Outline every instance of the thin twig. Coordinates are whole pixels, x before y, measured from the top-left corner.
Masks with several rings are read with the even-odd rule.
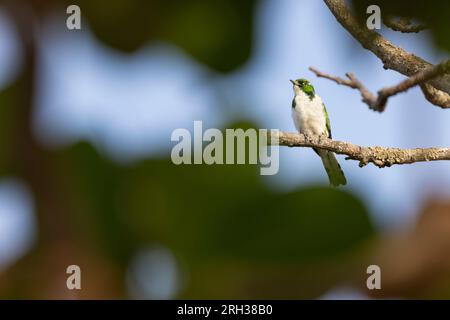
[[[432,66],[429,62],[395,45],[373,30],[370,30],[361,24],[354,16],[350,8],[346,5],[345,0],[323,0],[340,24],[366,49],[373,53],[383,62],[384,68],[394,70],[409,77]],[[431,79],[428,84],[450,95],[450,75],[447,74]]]
[[[370,163],[380,168],[389,167],[393,165],[408,164],[419,162],[446,160],[450,160],[450,148],[425,148],[405,149],[386,147],[366,147],[360,146],[347,142],[332,140],[324,136],[305,136],[304,134],[275,131],[270,131],[270,141],[271,145],[276,145],[294,147],[305,147],[318,148],[331,151],[337,154],[347,155],[346,160],[355,160],[359,161],[359,166],[362,167]]]
[[[312,67],[308,69],[317,75],[315,76],[326,78],[333,81],[341,85],[344,85],[359,90],[362,96],[363,100],[372,110],[380,112],[384,111],[389,98],[399,93],[404,92],[417,85],[424,84],[428,81],[442,74],[450,72],[450,60],[446,60],[435,66],[430,67],[417,73],[396,85],[384,88],[378,91],[378,95],[373,94],[357,79],[355,75],[351,73],[347,73],[348,80],[326,74]]]

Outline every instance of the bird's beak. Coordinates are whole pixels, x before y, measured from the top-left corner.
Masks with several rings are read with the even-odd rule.
[[[295,85],[295,81],[291,80],[288,80],[294,85]]]

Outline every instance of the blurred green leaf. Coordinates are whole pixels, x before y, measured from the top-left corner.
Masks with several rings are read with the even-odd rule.
[[[70,209],[63,216],[75,243],[93,252],[100,250],[115,269],[124,273],[130,258],[140,248],[153,245],[161,245],[174,252],[189,273],[189,281],[183,295],[187,297],[281,297],[315,297],[344,279],[339,259],[354,253],[374,232],[367,211],[358,199],[346,191],[324,187],[309,187],[286,193],[274,191],[262,182],[258,165],[174,165],[169,158],[144,160],[128,166],[117,165],[86,143],[80,143],[64,150],[46,151],[46,158],[56,177],[63,177],[60,194],[54,195]],[[41,242],[30,255],[51,249],[54,244]],[[251,123],[240,122],[227,127],[254,128]],[[225,279],[222,287],[207,285],[216,278]],[[12,286],[9,290],[18,296],[28,295],[18,287]],[[71,254],[65,251],[58,263],[64,264]],[[37,208],[46,208],[39,197],[36,201]],[[21,264],[22,271],[37,266]]]
[[[232,71],[244,63],[249,57],[252,44],[253,26],[253,13],[256,1],[225,0],[221,1],[198,0],[188,1],[177,0],[173,1],[153,0],[81,0],[67,2],[67,4],[79,4],[83,14],[96,36],[102,41],[112,47],[127,52],[132,52],[150,43],[164,41],[172,43],[180,47],[199,61],[220,72]]]
[[[186,297],[230,297],[239,298],[262,297],[315,297],[346,278],[339,265],[344,257],[353,256],[375,233],[367,211],[361,201],[347,191],[326,187],[309,187],[286,193],[273,191],[263,183],[257,166],[197,165],[174,166],[169,159],[145,161],[129,170],[123,183],[125,193],[121,197],[133,233],[144,243],[161,244],[174,252],[188,269],[190,282],[185,292]],[[253,127],[249,124],[241,123],[230,127]],[[219,286],[215,281],[219,278],[227,279]],[[239,292],[247,286],[250,293]],[[267,288],[263,291],[254,290],[255,287]],[[278,292],[284,284],[286,292]],[[218,286],[208,285],[213,280]],[[302,283],[301,289],[293,288]]]

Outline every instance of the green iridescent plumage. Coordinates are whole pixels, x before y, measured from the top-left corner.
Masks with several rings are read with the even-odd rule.
[[[326,133],[329,138],[331,139],[332,138],[331,127],[330,121],[327,110],[325,106],[325,104],[323,104],[323,110],[326,120],[326,125],[327,133]]]
[[[299,86],[305,94],[307,94],[311,100],[314,99],[315,95],[315,90],[308,80],[304,79],[297,79],[293,81],[293,83]]]

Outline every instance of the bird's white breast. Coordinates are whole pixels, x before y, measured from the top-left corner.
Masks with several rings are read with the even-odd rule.
[[[324,133],[326,129],[326,118],[323,109],[323,105],[322,100],[317,94],[311,101],[310,97],[303,92],[300,92],[295,95],[295,108],[292,108],[292,116],[297,130],[302,133],[313,135],[320,135]]]

